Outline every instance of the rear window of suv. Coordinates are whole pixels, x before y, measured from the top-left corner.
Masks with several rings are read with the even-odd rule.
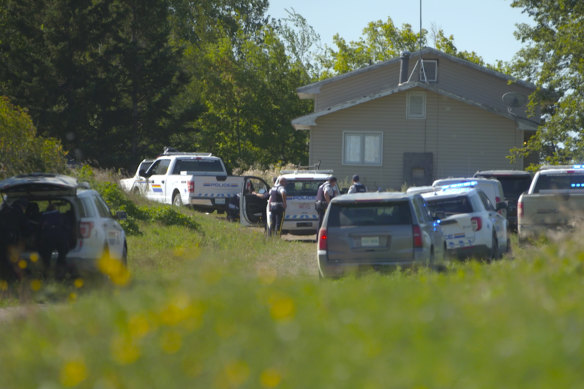
[[[349,227],[372,226],[395,225],[406,225],[412,223],[411,212],[409,200],[396,202],[362,203],[333,203],[329,212],[327,227]]]
[[[473,213],[472,205],[470,199],[466,196],[458,196],[456,197],[436,199],[426,199],[427,202],[430,209],[433,213],[438,212],[443,212],[447,215],[450,215],[464,213]]]
[[[311,180],[288,180],[286,187],[286,193],[288,197],[297,196],[316,196],[319,186],[325,181]]]

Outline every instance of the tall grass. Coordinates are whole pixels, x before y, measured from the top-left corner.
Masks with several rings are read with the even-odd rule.
[[[474,261],[451,264],[445,272],[423,270],[414,273],[370,274],[333,281],[317,279],[314,243],[265,238],[260,230],[243,228],[218,216],[183,211],[197,222],[197,230],[138,220],[142,234],[128,238],[131,283],[124,287],[79,289],[78,298],[42,309],[31,308],[24,316],[0,323],[0,388],[184,388],[565,388],[582,386],[584,357],[582,338],[584,333],[584,243],[581,238],[514,250],[514,256],[488,265]]]

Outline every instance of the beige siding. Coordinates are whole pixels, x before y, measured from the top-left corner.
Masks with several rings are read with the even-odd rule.
[[[521,145],[523,134],[515,129],[515,122],[457,101],[426,91],[426,119],[410,120],[406,119],[406,93],[401,93],[382,98],[322,117],[317,120],[317,127],[311,131],[310,148],[310,164],[321,160],[321,168],[332,168],[340,180],[347,180],[355,173],[359,174],[363,182],[371,189],[379,187],[383,189],[400,189],[403,183],[403,152],[432,152],[434,160],[434,178],[470,175],[480,169],[520,168],[521,164],[511,165],[506,158],[510,148]],[[342,153],[343,131],[383,131],[383,167],[374,167],[348,166],[342,164]]]
[[[435,85],[439,88],[478,103],[493,110],[498,113],[507,113],[507,108],[502,99],[503,94],[510,91],[522,93],[527,96],[532,92],[527,88],[518,84],[509,84],[507,80],[486,71],[479,71],[475,67],[458,63],[441,56],[425,55],[424,60],[436,60],[438,64],[438,79]],[[395,60],[375,67],[368,71],[363,71],[355,74],[323,85],[315,98],[314,108],[315,112],[326,109],[332,106],[359,98],[376,94],[397,87],[399,82],[400,60]],[[412,74],[419,58],[414,56],[410,58],[408,75]],[[512,113],[525,116],[525,108],[514,108]],[[417,68],[412,80],[417,82],[419,68]]]
[[[381,67],[370,70],[372,71],[360,73],[354,76],[345,78],[322,86],[321,90],[315,102],[315,111],[323,110],[334,105],[377,93],[382,90],[390,89],[396,87],[398,82],[399,68],[399,62],[393,62]]]

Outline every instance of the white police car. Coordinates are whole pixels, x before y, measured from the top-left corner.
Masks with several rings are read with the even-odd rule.
[[[106,203],[96,191],[89,189],[88,183],[78,183],[76,179],[65,175],[38,173],[17,176],[0,181],[0,192],[3,200],[2,207],[10,206],[17,201],[26,205],[26,215],[34,231],[26,241],[25,250],[20,253],[21,260],[36,262],[40,259],[44,262],[53,262],[62,257],[66,266],[73,271],[93,271],[100,270],[99,260],[104,258],[113,260],[120,264],[126,265],[128,252],[125,232],[116,219],[125,218],[125,213],[120,212],[116,217],[112,215]],[[47,255],[42,255],[45,249],[49,250]]]
[[[422,193],[434,218],[439,221],[444,237],[448,254],[457,257],[478,257],[490,259],[498,258],[510,249],[507,231],[507,219],[497,211],[505,207],[505,203],[502,202],[495,208],[486,194],[480,189],[469,183],[457,183],[449,186],[445,186],[432,192]]]
[[[286,186],[287,206],[282,227],[282,233],[286,232],[299,235],[305,235],[316,234],[318,227],[318,214],[315,209],[315,204],[318,187],[330,178],[333,174],[333,170],[296,170],[294,171],[281,171],[281,175],[277,179],[275,185],[278,185],[281,179],[285,178],[287,182]],[[270,222],[270,212],[267,208],[267,217],[268,225]]]

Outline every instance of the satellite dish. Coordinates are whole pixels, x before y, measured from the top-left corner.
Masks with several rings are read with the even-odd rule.
[[[508,92],[502,95],[502,100],[505,105],[510,109],[511,108],[517,108],[525,106],[528,100],[527,96],[521,93],[517,92]]]

